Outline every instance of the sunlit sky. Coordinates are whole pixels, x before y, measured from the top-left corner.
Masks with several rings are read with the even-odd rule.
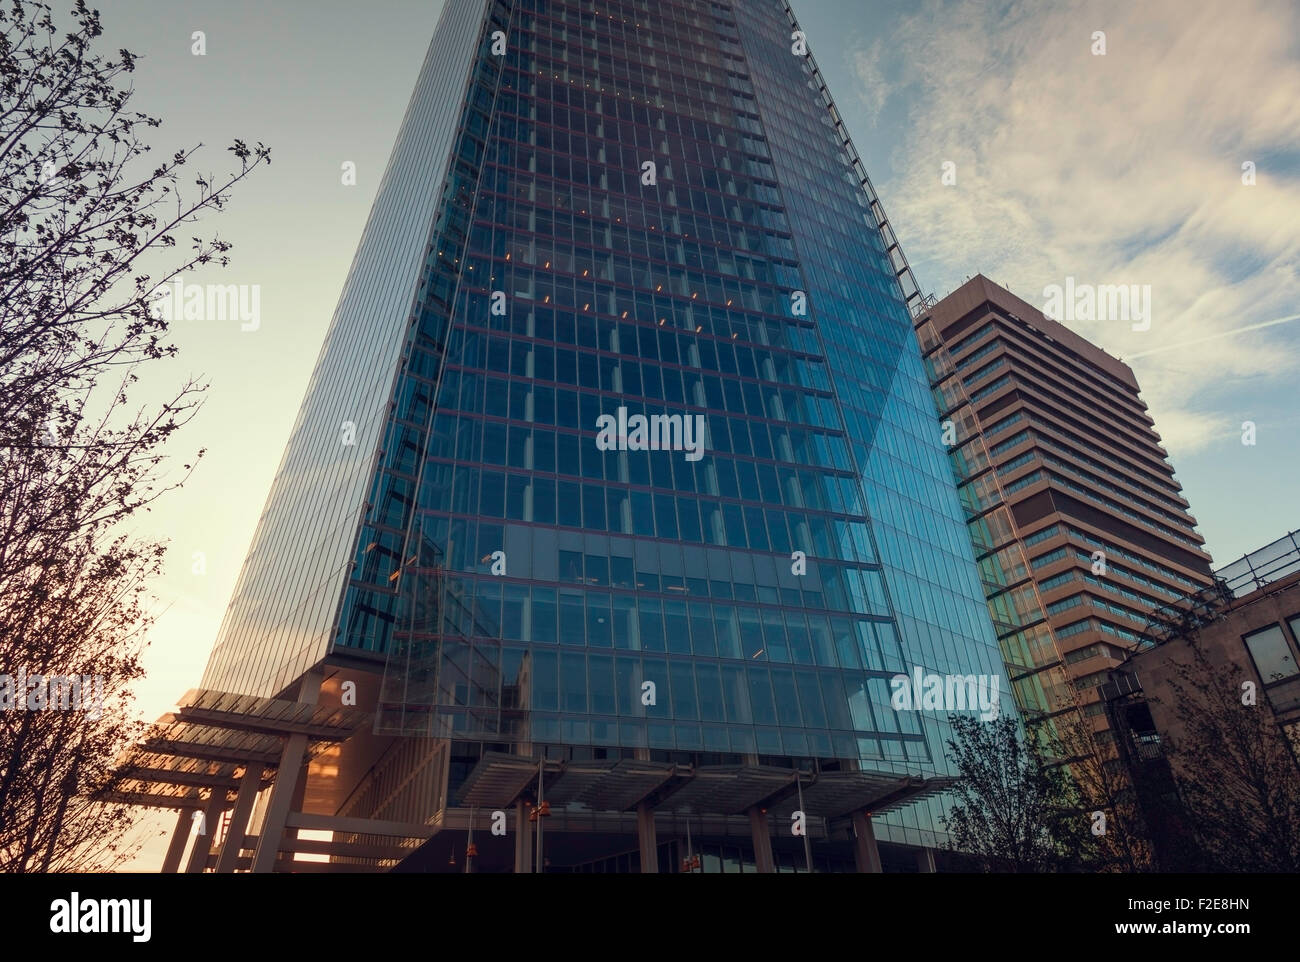
[[[1300,9],[1289,0],[950,3],[794,0],[796,14],[923,289],[943,296],[978,271],[1041,307],[1049,284],[1148,284],[1153,292],[1151,329],[1136,333],[1128,322],[1075,322],[1074,330],[1132,364],[1210,551],[1221,565],[1300,526],[1294,498],[1300,424],[1294,389],[1300,368],[1300,321],[1239,330],[1300,314]],[[211,383],[203,411],[169,448],[179,462],[208,449],[190,481],[138,520],[138,534],[170,540],[166,573],[154,586],[159,612],[137,698],[142,716],[155,718],[198,682],[288,436],[441,7],[441,0],[115,0],[102,5],[105,53],[124,46],[140,56],[133,107],[165,121],[150,137],[159,156],[202,142],[196,169],[219,172],[231,165],[223,148],[237,137],[270,145],[274,161],[238,189],[228,210],[206,224],[235,245],[231,267],[189,276],[190,281],[260,285],[261,325],[243,332],[238,321],[180,321],[172,327],[180,358],[149,366],[139,400],[160,400],[193,373]],[[1241,444],[1241,424],[1256,423],[1256,445]],[[341,166],[356,163],[356,186],[342,184]],[[204,31],[206,55],[192,55],[193,32]],[[1244,162],[1255,164],[1256,184],[1242,184]],[[956,184],[941,183],[945,161],[955,165]],[[1096,30],[1105,33],[1106,55],[1094,55]]]

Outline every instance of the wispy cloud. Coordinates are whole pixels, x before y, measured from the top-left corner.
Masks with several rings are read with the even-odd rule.
[[[1079,333],[1121,357],[1130,356],[1170,450],[1186,452],[1214,441],[1224,426],[1206,400],[1218,378],[1273,378],[1296,373],[1300,352],[1277,349],[1292,329],[1265,330],[1264,322],[1294,314],[1300,298],[1300,61],[1293,38],[1300,35],[1300,7],[1286,0],[1256,0],[1204,6],[1173,0],[1132,4],[1124,0],[1045,5],[1023,1],[993,6],[931,2],[911,12],[889,44],[909,52],[904,67],[908,117],[883,197],[921,281],[941,295],[979,271],[1042,307],[1044,287],[1073,276],[1078,283],[1151,285],[1152,329],[1135,333],[1128,322],[1072,322]],[[941,185],[943,162],[956,163],[957,185]],[[1256,163],[1257,185],[1243,186],[1241,165]],[[1093,32],[1105,31],[1106,55],[1093,55]]]
[[[882,38],[877,38],[862,46],[857,46],[849,52],[849,60],[853,73],[859,83],[855,90],[857,96],[863,106],[866,118],[874,125],[880,114],[889,96],[890,88],[886,80],[884,66],[885,52]]]

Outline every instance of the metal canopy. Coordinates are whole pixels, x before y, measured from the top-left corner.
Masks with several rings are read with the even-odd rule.
[[[702,766],[694,769],[689,779],[656,807],[662,810],[688,810],[693,813],[730,815],[743,813],[794,784],[795,772],[790,769],[762,766]]]
[[[540,759],[495,752],[486,752],[471,772],[462,786],[458,796],[462,805],[476,807],[504,808],[512,804],[537,777]],[[557,772],[560,766],[558,762],[548,764],[547,768]]]
[[[544,798],[555,806],[564,806],[577,802],[581,802],[584,795],[592,791],[607,778],[617,763],[613,760],[597,760],[595,761],[573,762],[566,764],[563,771],[555,781],[548,780],[544,787]]]
[[[677,766],[670,763],[623,759],[614,766],[606,777],[591,785],[581,796],[579,800],[593,810],[624,811],[631,809],[664,784],[678,772]]]
[[[694,814],[739,815],[754,807],[763,807],[784,818],[799,806],[795,770],[761,765],[679,766],[671,763],[624,759],[559,762],[547,761],[542,797],[558,809],[577,804],[593,811],[627,812],[646,800],[658,811],[688,811]],[[945,790],[953,780],[861,771],[833,771],[803,775],[803,804],[807,812],[832,819],[857,811],[883,813]],[[535,788],[539,762],[537,758],[489,752],[476,764],[457,796],[464,807],[505,808]]]
[[[163,718],[227,730],[266,734],[279,737],[294,734],[303,734],[314,740],[338,742],[345,741],[362,728],[370,718],[369,714],[358,709],[305,703],[283,699],[264,698],[205,689],[191,689],[181,700],[175,713]]]
[[[272,736],[249,735],[245,733],[232,733],[221,730],[164,721],[138,744],[137,751],[145,754],[183,757],[219,763],[247,764],[256,762],[268,766],[278,766],[282,745],[281,740]],[[238,738],[224,737],[232,734],[243,736]]]
[[[925,797],[941,792],[950,786],[953,780],[949,778],[921,778],[860,771],[821,772],[814,778],[805,778],[802,785],[804,811],[818,816],[834,818],[861,811],[879,814],[902,807]],[[777,817],[786,817],[799,807],[797,791],[771,807]]]

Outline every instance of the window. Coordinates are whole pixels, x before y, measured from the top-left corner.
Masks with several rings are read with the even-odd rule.
[[[1261,678],[1265,684],[1291,677],[1300,672],[1294,655],[1284,635],[1280,625],[1274,624],[1243,638]]]
[[[588,710],[586,664],[584,652],[566,652],[562,654],[561,684],[562,688],[562,710],[569,713],[584,714]]]
[[[609,596],[601,593],[592,593],[587,596],[587,643],[594,647],[612,647],[610,601]]]
[[[531,632],[532,640],[540,642],[551,643],[556,642],[556,595],[553,589],[534,587],[532,591]]]
[[[586,645],[585,634],[584,601],[582,593],[561,591],[560,596],[560,619],[559,640],[565,644],[579,646]]]

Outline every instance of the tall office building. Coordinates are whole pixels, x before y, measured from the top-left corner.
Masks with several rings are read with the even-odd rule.
[[[948,713],[891,704],[894,675],[971,675],[1009,693],[910,320],[916,286],[790,10],[781,0],[700,3],[651,0],[448,0],[202,684],[171,718],[157,749],[219,744],[223,791],[207,795],[191,782],[164,793],[173,807],[235,808],[236,839],[262,794],[248,838],[190,858],[190,867],[295,867],[279,854],[309,849],[353,866],[461,871],[471,843],[475,870],[726,870],[932,869],[947,777]],[[280,740],[241,768],[239,730]],[[333,841],[304,847],[302,828],[333,830]]]
[[[1108,727],[1097,689],[1139,641],[1151,613],[1211,583],[1210,561],[1131,369],[1007,290],[978,275],[944,299],[918,312],[916,329],[935,392],[990,609],[1018,705],[1029,719],[1051,716],[1078,705],[1098,732]]]

